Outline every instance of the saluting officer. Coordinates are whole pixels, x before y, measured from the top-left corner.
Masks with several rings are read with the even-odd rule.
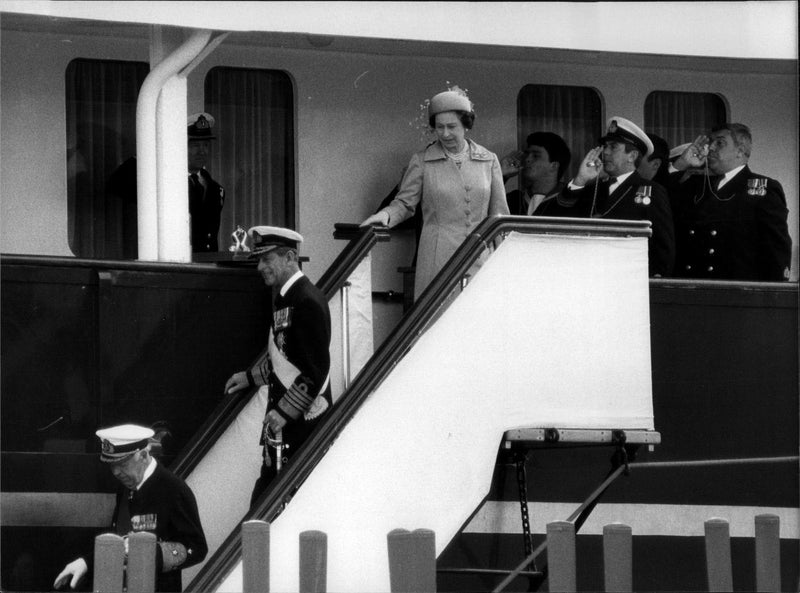
[[[677,240],[676,276],[692,278],[757,281],[784,281],[790,278],[791,242],[787,224],[788,210],[783,189],[777,180],[751,172],[748,166],[753,138],[748,127],[737,123],[727,123],[713,129],[710,136],[701,135],[675,160],[674,167],[680,172],[672,174]],[[704,170],[702,175],[684,176],[682,172],[692,168]]]
[[[561,204],[573,204],[574,216],[626,220],[649,220],[653,226],[648,251],[650,276],[669,276],[672,272],[675,256],[674,225],[668,196],[665,189],[659,184],[644,178],[636,171],[642,160],[653,152],[654,148],[648,135],[631,121],[617,115],[608,120],[607,132],[600,140],[600,146],[589,151],[583,160],[575,177],[564,190],[559,200]],[[601,168],[605,175],[600,175]]]
[[[216,138],[211,131],[216,121],[210,114],[202,112],[189,116],[187,126],[188,144],[189,194],[189,209],[191,217],[191,243],[193,252],[218,252],[218,236],[221,214],[225,199],[225,190],[211,176],[205,168],[208,158],[210,141]]]
[[[250,368],[233,374],[225,385],[226,394],[257,386],[269,385],[268,404],[260,444],[263,448],[263,464],[251,497],[252,506],[277,474],[279,466],[288,462],[292,454],[308,437],[324,413],[332,404],[329,374],[330,360],[331,320],[328,303],[321,291],[299,269],[298,245],[304,240],[300,234],[290,229],[258,225],[248,231],[252,247],[251,258],[259,257],[258,270],[267,286],[280,289],[275,296],[267,349]]]
[[[126,536],[134,532],[150,532],[156,535],[160,552],[156,556],[156,591],[182,591],[181,570],[201,562],[207,554],[207,546],[194,494],[185,482],[157,462],[149,453],[150,441],[154,434],[152,429],[130,424],[126,424],[96,431],[102,446],[101,461],[108,463],[112,474],[123,485],[117,492],[112,528],[117,535]],[[54,588],[58,589],[67,584],[74,590],[89,571],[94,552],[88,548],[83,556],[69,563],[55,579]]]

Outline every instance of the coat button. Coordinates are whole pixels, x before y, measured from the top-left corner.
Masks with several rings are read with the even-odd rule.
[[[707,269],[708,272],[712,272],[714,271],[714,267],[713,266],[709,266]]]
[[[712,248],[708,250],[708,253],[711,255],[713,255],[715,252],[716,251]]]
[[[692,230],[689,230],[689,235],[692,236],[696,233],[695,232],[692,228]]]
[[[717,235],[717,231],[715,230],[711,230],[710,234],[712,237]]]
[[[692,266],[690,265],[686,265],[685,268],[688,272],[689,271],[692,269]]]

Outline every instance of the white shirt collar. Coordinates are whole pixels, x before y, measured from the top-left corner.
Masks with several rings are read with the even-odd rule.
[[[731,170],[724,174],[717,187],[717,190],[723,186],[731,179],[743,169],[746,165],[742,165]]]
[[[303,276],[303,271],[299,270],[292,276],[291,276],[281,288],[280,293],[281,296],[285,296],[286,293],[297,280]]]
[[[142,480],[135,489],[136,491],[140,490],[142,486],[146,481],[154,472],[156,468],[157,463],[154,457],[150,457],[150,462],[145,470]]]

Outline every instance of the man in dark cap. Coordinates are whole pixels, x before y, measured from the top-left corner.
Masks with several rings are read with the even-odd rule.
[[[260,444],[263,448],[263,464],[251,497],[251,506],[255,503],[291,456],[308,437],[326,411],[332,404],[329,374],[330,360],[331,321],[328,303],[321,291],[299,269],[298,247],[304,238],[298,233],[289,229],[267,226],[256,226],[248,231],[252,247],[250,258],[259,258],[258,269],[266,285],[279,290],[275,297],[267,349],[250,368],[233,374],[225,384],[225,393],[234,393],[244,389],[267,385],[269,389],[268,402]]]
[[[590,150],[582,161],[576,176],[562,193],[562,199],[567,203],[574,203],[577,215],[586,217],[628,220],[649,220],[652,225],[652,235],[649,240],[649,276],[670,276],[673,270],[675,254],[674,227],[669,200],[665,188],[643,178],[637,171],[643,159],[653,152],[653,142],[639,127],[629,120],[615,115],[608,122],[607,132],[600,140],[600,146]],[[600,173],[601,168],[607,177],[601,178]]]
[[[117,493],[112,525],[113,532],[123,537],[135,532],[151,532],[157,536],[156,573],[155,591],[182,591],[181,570],[203,561],[207,552],[207,546],[194,495],[189,487],[150,455],[150,440],[154,435],[154,430],[137,425],[127,424],[96,431],[101,441],[101,461],[108,463],[112,473],[122,486]],[[68,584],[73,590],[90,571],[90,564],[93,560],[93,552],[89,549],[80,557],[68,564],[55,579],[53,587],[58,589]]]
[[[726,123],[699,137],[675,160],[674,167],[678,170],[672,177],[675,212],[677,247],[676,276],[692,278],[756,281],[785,281],[790,279],[791,241],[787,223],[788,211],[783,188],[777,180],[752,172],[748,165],[752,147],[752,136],[749,127],[738,123]],[[693,169],[702,173],[686,176],[685,171]]]
[[[571,153],[563,138],[554,133],[538,131],[527,136],[527,147],[520,171],[520,189],[511,191],[506,196],[511,215],[544,215],[554,204],[564,185],[561,180],[570,162]]]
[[[197,113],[189,116],[187,132],[188,136],[189,202],[189,209],[191,217],[191,240],[193,252],[217,252],[221,212],[225,199],[225,191],[211,176],[205,168],[207,162],[211,139],[216,139],[212,132],[215,121],[209,113]]]

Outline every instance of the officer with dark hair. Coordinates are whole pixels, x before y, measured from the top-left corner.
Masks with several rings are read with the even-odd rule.
[[[644,178],[637,172],[637,168],[654,150],[652,141],[639,127],[629,120],[615,115],[608,121],[606,134],[600,140],[600,146],[591,149],[584,158],[574,179],[569,183],[559,199],[572,206],[578,217],[602,218],[628,220],[649,220],[652,225],[652,235],[649,240],[649,276],[670,276],[673,270],[675,254],[674,225],[667,191],[660,185]]]
[[[548,215],[547,211],[554,208],[554,203],[564,186],[562,179],[571,159],[571,153],[563,138],[554,133],[538,131],[530,134],[527,138],[527,146],[520,171],[520,189],[509,192],[507,198],[510,213],[516,215]]]
[[[260,474],[251,496],[251,506],[255,503],[280,470],[308,437],[332,403],[329,373],[330,363],[331,318],[327,300],[322,293],[299,268],[298,246],[304,238],[298,233],[289,229],[267,226],[256,226],[248,231],[252,246],[250,257],[259,259],[258,270],[267,285],[279,291],[275,296],[267,349],[250,368],[233,374],[225,384],[225,393],[234,393],[247,388],[267,385],[269,389],[268,402],[260,443],[263,448],[263,461]]]
[[[648,138],[650,139],[653,146],[653,152],[646,156],[642,161],[637,169],[638,172],[644,179],[653,181],[661,185],[666,188],[669,183],[669,157],[670,153],[669,146],[666,140],[655,134],[647,133]]]
[[[113,532],[123,537],[136,532],[151,532],[157,536],[156,575],[155,591],[164,592],[182,591],[181,570],[201,562],[207,554],[207,546],[194,494],[186,483],[160,464],[150,454],[150,440],[155,436],[152,429],[130,424],[126,424],[96,431],[102,445],[101,460],[109,465],[109,469],[122,486],[117,493],[112,525]],[[74,590],[89,572],[93,556],[92,549],[87,549],[83,555],[68,564],[55,579],[53,587],[59,589],[68,584]]]

